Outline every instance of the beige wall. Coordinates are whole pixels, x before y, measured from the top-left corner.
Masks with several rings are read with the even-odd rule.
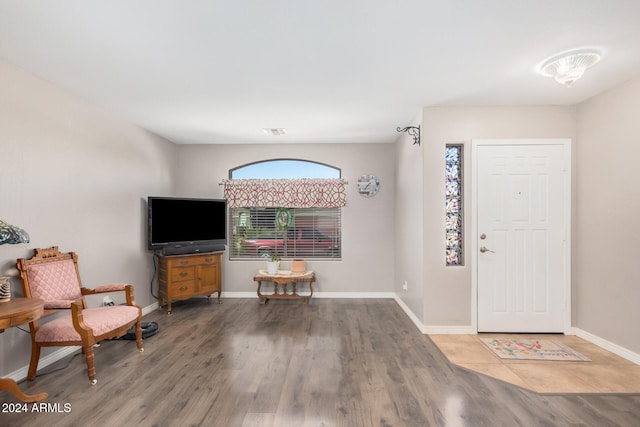
[[[393,144],[364,144],[283,144],[239,145],[187,145],[178,147],[176,170],[176,195],[196,197],[223,197],[223,189],[218,184],[221,179],[228,178],[228,170],[252,162],[277,158],[293,158],[311,160],[331,165],[342,170],[342,177],[348,181],[347,192],[347,205],[342,210],[342,261],[308,260],[308,266],[316,272],[317,282],[313,291],[337,293],[362,292],[385,292],[393,292],[394,251],[394,210],[395,200],[394,191],[395,183],[394,168],[395,148]],[[226,256],[223,267],[223,292],[255,292],[256,288],[252,278],[257,270],[264,267],[264,261],[229,261]],[[364,198],[356,193],[356,184],[358,177],[363,174],[373,174],[379,176],[381,187],[377,195],[371,198]]]
[[[21,285],[14,267],[16,258],[30,256],[34,247],[59,246],[62,251],[75,251],[79,254],[81,273],[85,287],[93,287],[107,282],[127,282],[135,286],[135,295],[139,305],[146,306],[155,302],[149,291],[149,284],[153,271],[150,254],[145,250],[146,213],[143,200],[149,193],[170,192],[174,148],[173,144],[125,122],[115,119],[92,106],[0,60],[0,218],[23,228],[30,234],[31,242],[27,244],[0,246],[0,275],[10,275],[14,295],[21,295]],[[12,327],[0,335],[0,376],[28,365],[30,354],[30,336]]]
[[[574,150],[577,164],[577,201],[575,205],[575,234],[573,280],[575,299],[574,310],[575,326],[581,329],[634,352],[640,355],[640,334],[637,329],[640,324],[640,265],[638,261],[640,236],[640,169],[637,164],[640,157],[640,77],[589,100],[578,106],[578,133],[579,143]]]
[[[396,244],[394,289],[397,295],[421,323],[424,316],[424,293],[422,264],[423,260],[423,206],[424,200],[422,196],[423,168],[423,145],[414,145],[412,137],[405,133],[398,138],[396,145],[396,161],[395,172],[396,176],[395,233]],[[421,115],[414,121],[419,123],[422,119]],[[406,291],[402,288],[405,281],[407,285]]]
[[[423,114],[423,189],[424,205],[423,225],[424,229],[423,240],[424,262],[422,266],[424,279],[424,324],[429,328],[468,327],[472,325],[472,286],[471,276],[472,270],[470,248],[471,236],[471,196],[472,192],[471,167],[471,140],[478,138],[568,138],[576,140],[576,107],[543,106],[539,107],[461,107],[425,108]],[[445,267],[444,246],[444,178],[445,174],[444,153],[446,143],[464,143],[465,158],[464,209],[466,213],[464,220],[465,254],[465,266]]]

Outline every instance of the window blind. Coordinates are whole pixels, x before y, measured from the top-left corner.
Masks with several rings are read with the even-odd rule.
[[[276,253],[285,259],[298,258],[318,258],[341,259],[341,211],[340,207],[330,208],[287,208],[265,207],[237,207],[230,209],[230,259],[258,258],[265,254]]]

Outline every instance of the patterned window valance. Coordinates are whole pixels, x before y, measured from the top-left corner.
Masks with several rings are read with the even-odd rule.
[[[344,179],[232,179],[222,181],[220,185],[224,185],[224,193],[228,206],[232,208],[241,207],[273,207],[296,208],[330,208],[346,206],[346,194],[345,187],[347,183]]]

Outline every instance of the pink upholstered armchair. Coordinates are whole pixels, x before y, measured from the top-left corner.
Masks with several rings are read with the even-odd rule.
[[[122,337],[134,324],[138,351],[143,352],[141,326],[142,312],[140,307],[135,304],[132,285],[114,284],[100,286],[92,290],[82,287],[77,262],[78,257],[74,252],[62,253],[55,246],[47,249],[36,249],[33,257],[29,259],[17,259],[17,266],[22,280],[24,296],[44,299],[44,317],[64,309],[71,313],[61,316],[46,322],[35,321],[30,323],[32,351],[27,380],[35,379],[40,356],[40,349],[44,346],[81,346],[86,359],[89,378],[92,384],[96,384],[93,346],[101,340]],[[127,305],[122,305],[92,308],[88,307],[84,296],[117,291],[125,292]]]

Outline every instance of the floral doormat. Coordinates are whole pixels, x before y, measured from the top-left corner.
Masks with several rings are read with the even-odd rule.
[[[590,359],[559,342],[544,340],[535,340],[488,338],[481,338],[481,341],[499,357],[505,359],[541,360],[566,361],[591,361]]]

